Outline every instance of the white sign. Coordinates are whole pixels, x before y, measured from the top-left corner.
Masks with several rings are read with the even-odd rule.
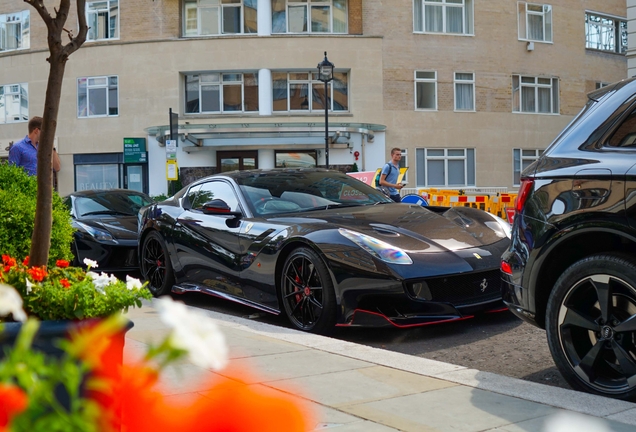
[[[177,144],[176,140],[166,140],[165,151],[166,149],[166,160],[176,160]]]

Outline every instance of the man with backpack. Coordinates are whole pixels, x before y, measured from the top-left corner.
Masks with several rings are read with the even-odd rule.
[[[399,191],[405,185],[397,183],[399,175],[399,163],[401,159],[401,148],[392,148],[391,153],[391,160],[387,162],[381,170],[380,177],[378,184],[381,188],[383,187],[387,189],[390,198],[397,203],[401,202],[401,197]]]

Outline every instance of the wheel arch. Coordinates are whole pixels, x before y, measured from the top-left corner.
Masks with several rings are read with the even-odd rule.
[[[561,236],[557,235],[552,237],[559,239],[550,246],[548,250],[539,259],[542,264],[538,265],[539,271],[533,275],[531,283],[534,287],[535,297],[534,301],[536,316],[536,323],[545,328],[546,309],[549,297],[557,280],[566,269],[576,262],[586,257],[600,253],[617,252],[627,253],[636,257],[636,237],[629,233],[613,228],[584,227]]]

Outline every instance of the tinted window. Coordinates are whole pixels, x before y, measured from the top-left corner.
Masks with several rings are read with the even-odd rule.
[[[631,112],[610,138],[607,144],[612,147],[636,147],[636,109]]]
[[[111,193],[105,192],[105,193],[88,196],[78,196],[75,200],[75,209],[78,217],[102,214],[136,215],[141,207],[153,203],[150,199],[142,195],[121,193]]]
[[[231,211],[240,211],[239,204],[233,189],[229,184],[222,181],[212,181],[202,184],[192,204],[192,209],[200,209],[206,203],[215,199],[221,199],[230,207]]]

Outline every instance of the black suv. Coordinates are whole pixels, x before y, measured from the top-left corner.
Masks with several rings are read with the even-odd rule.
[[[573,388],[612,397],[636,401],[636,79],[629,79],[603,88],[588,95],[589,101],[578,115],[560,134],[536,162],[524,170],[518,196],[510,249],[502,256],[503,299],[513,313],[532,324],[546,329],[549,347],[555,362],[564,377]]]

